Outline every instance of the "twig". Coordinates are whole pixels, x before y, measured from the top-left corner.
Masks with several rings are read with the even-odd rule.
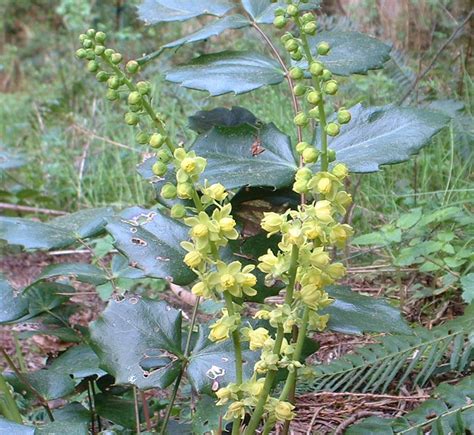
[[[423,71],[419,74],[414,82],[407,91],[400,99],[397,104],[400,105],[404,102],[417,86],[420,81],[429,73],[435,64],[441,54],[446,48],[455,38],[459,32],[469,21],[474,13],[474,10],[471,10],[467,16],[458,26],[451,35],[445,42],[438,50],[431,61]]]
[[[356,413],[346,420],[341,423],[336,429],[334,433],[334,435],[343,435],[345,429],[354,423],[358,420],[362,418],[376,415],[380,416],[384,414],[381,412],[367,411],[361,411]]]
[[[394,395],[385,394],[365,393],[338,392],[331,392],[324,392],[312,393],[308,395],[312,397],[325,396],[343,397],[346,396],[362,398],[371,399],[387,399],[399,401],[415,401],[424,400],[430,397],[429,395],[400,396]]]
[[[126,149],[137,153],[141,153],[141,151],[132,147],[112,140],[98,135],[92,131],[89,130],[77,124],[73,124],[71,127],[76,130],[82,133],[96,139],[109,143],[118,147]]]
[[[152,432],[152,424],[150,416],[150,412],[148,404],[145,393],[143,391],[139,390],[141,400],[143,409],[144,419],[145,417],[146,427],[148,432]]]
[[[137,434],[140,434],[141,433],[140,424],[139,405],[138,400],[137,387],[135,386],[133,386],[134,404],[134,409],[136,421],[136,430]]]
[[[6,203],[0,202],[0,209],[7,210],[30,213],[35,213],[56,216],[61,216],[69,214],[63,211],[57,210],[53,210],[44,208],[32,207]]]
[[[306,435],[311,435],[312,433],[312,428],[315,422],[317,417],[321,411],[322,409],[322,407],[317,407],[315,411],[309,425]]]
[[[0,351],[5,359],[8,365],[14,372],[18,378],[33,395],[35,395],[41,406],[43,406],[51,422],[54,422],[54,417],[50,408],[47,400],[34,388],[28,379],[24,374],[20,372],[13,362],[10,357],[3,348],[0,348]]]

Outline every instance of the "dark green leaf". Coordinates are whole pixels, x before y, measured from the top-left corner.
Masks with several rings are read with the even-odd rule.
[[[209,14],[209,15],[222,16],[235,6],[228,0],[143,0],[138,8],[139,18],[147,24],[155,24],[161,22],[178,21],[182,21],[202,15]]]
[[[183,45],[197,42],[205,40],[213,36],[217,36],[229,29],[239,29],[247,26],[251,23],[244,16],[237,14],[224,17],[212,22],[199,30],[193,33],[163,46],[163,48],[170,48],[179,47]]]
[[[136,426],[136,419],[134,409],[134,401],[108,394],[99,394],[95,396],[95,404],[97,412],[102,418],[112,421],[114,423],[129,429],[134,429]]]
[[[67,296],[63,293],[73,294],[74,290],[72,287],[58,283],[51,282],[51,283],[44,282],[35,284],[25,289],[23,296],[28,299],[29,304],[28,309],[29,313],[28,318],[34,317],[42,313],[50,311],[58,307],[69,300],[69,296]]]
[[[225,412],[225,407],[215,405],[215,399],[203,394],[199,399],[197,404],[195,413],[193,416],[192,422],[193,434],[199,434],[216,433],[221,426]]]
[[[101,285],[108,281],[107,276],[103,270],[93,265],[84,263],[63,263],[59,264],[55,264],[45,267],[34,283],[47,279],[63,276],[70,276],[78,280],[78,281],[95,285]]]
[[[216,96],[232,92],[240,94],[254,90],[267,85],[275,85],[281,83],[284,78],[284,72],[277,62],[263,55],[252,52],[222,51],[218,53],[206,54],[194,59],[188,64],[176,67],[167,73],[166,79],[170,81],[191,89],[208,91],[212,96]]]
[[[56,337],[65,342],[78,343],[83,341],[83,337],[73,329],[64,327],[52,327],[48,328],[40,329],[36,329],[29,331],[23,331],[18,334],[19,339],[24,339],[32,337],[36,335],[44,335]]]
[[[23,246],[26,249],[49,249],[65,247],[72,244],[79,238],[85,238],[93,236],[102,231],[105,225],[105,218],[114,214],[111,208],[101,208],[82,211],[54,219],[46,223],[38,222],[20,218],[0,217],[0,239],[4,239],[10,244]]]
[[[106,229],[115,239],[115,246],[135,264],[150,277],[170,279],[176,284],[185,285],[193,281],[194,273],[182,262],[186,253],[180,246],[180,242],[188,238],[188,227],[173,219],[164,215],[159,210],[148,210],[138,207],[133,207],[123,211],[120,216],[109,220]]]
[[[90,330],[93,347],[101,361],[101,366],[116,378],[116,384],[133,384],[142,389],[159,387],[164,388],[172,382],[180,371],[182,351],[181,346],[181,311],[172,308],[165,303],[144,299],[137,296],[130,296],[121,301],[110,301],[104,312],[96,321],[91,324]],[[149,372],[142,368],[148,358],[159,356],[168,357],[171,362],[163,367]]]
[[[272,2],[269,0],[242,0],[242,5],[256,23],[263,24],[271,24],[273,21],[275,16],[274,13],[278,7],[282,7],[286,8],[287,4],[286,2],[281,0],[276,2]],[[301,11],[302,10],[310,10],[319,8],[320,2],[319,0],[311,0],[304,4],[300,3],[299,7]]]
[[[329,328],[334,331],[351,334],[361,334],[367,332],[373,332],[411,334],[411,330],[402,318],[399,310],[391,306],[381,298],[376,298],[362,295],[356,292],[351,291],[350,287],[336,286],[330,286],[327,290],[330,297],[336,301],[323,311],[330,315]]]
[[[412,210],[408,213],[403,214],[398,218],[397,222],[397,226],[402,229],[408,229],[412,227],[418,223],[421,218],[423,214],[423,212],[422,208],[417,208]]]
[[[36,428],[35,435],[58,435],[62,434],[73,435],[87,435],[89,434],[87,422],[78,422],[60,421],[56,421]]]
[[[424,146],[428,144],[433,136],[437,133],[446,125],[448,118],[438,113],[415,108],[387,106],[364,108],[361,104],[351,108],[352,120],[348,125],[343,127],[340,135],[329,140],[329,147],[336,151],[338,161],[344,162],[352,172],[362,173],[379,171],[381,165],[400,163],[407,160]]]
[[[77,402],[71,402],[62,408],[54,409],[53,414],[56,421],[65,421],[77,423],[90,422],[90,411],[83,406]]]
[[[0,274],[0,324],[11,322],[17,320],[27,313],[28,303],[21,295],[15,295],[14,290],[4,276]]]
[[[74,378],[83,378],[95,375],[102,376],[106,374],[104,371],[99,368],[100,361],[95,352],[86,344],[82,344],[70,348],[57,358],[53,360],[49,368],[53,370],[71,375]]]
[[[266,124],[259,129],[247,124],[236,127],[215,127],[207,133],[199,136],[194,144],[193,149],[208,161],[203,177],[207,179],[212,183],[219,182],[229,189],[247,186],[260,186],[283,187],[288,185],[292,182],[297,166],[291,147],[290,139],[280,131],[272,124]],[[259,145],[264,151],[257,155],[252,154],[252,145],[259,140]]]
[[[461,278],[462,293],[462,297],[463,299],[466,303],[470,303],[474,301],[474,273],[469,273]]]
[[[235,127],[244,124],[256,125],[257,119],[251,112],[244,108],[236,106],[234,106],[230,109],[222,107],[207,111],[200,111],[189,117],[189,127],[193,130],[200,134],[207,132],[214,126],[227,127]]]
[[[328,42],[331,48],[329,55],[319,58],[333,74],[345,76],[352,74],[365,74],[370,70],[382,68],[385,62],[390,59],[390,55],[391,47],[376,39],[366,34],[357,32],[327,31],[322,31],[315,36],[308,39],[314,53],[318,44],[323,41]]]

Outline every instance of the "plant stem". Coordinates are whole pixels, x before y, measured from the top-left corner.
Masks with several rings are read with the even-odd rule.
[[[33,395],[35,395],[40,404],[43,406],[51,422],[54,422],[54,417],[50,408],[47,400],[33,387],[27,377],[23,373],[19,371],[10,357],[4,349],[0,348],[1,353],[5,359],[8,365],[15,373],[18,378]]]
[[[254,435],[263,415],[265,406],[276,376],[277,370],[272,370],[267,373],[264,383],[263,389],[245,433],[247,435]],[[288,272],[289,280],[285,297],[285,304],[291,305],[293,298],[293,294],[296,282],[296,277],[298,265],[299,247],[293,244],[290,261],[290,266]],[[273,351],[273,353],[279,355],[284,336],[283,325],[278,325]]]
[[[22,424],[22,418],[17,405],[12,394],[8,385],[2,374],[0,374],[0,411],[7,419]]]
[[[323,95],[319,79],[313,76],[312,81],[316,90],[321,94],[321,98],[318,104],[319,118],[320,127],[321,133],[321,169],[323,172],[328,170],[328,140],[326,130],[327,121],[325,112],[324,107],[324,102]],[[314,60],[310,48],[307,37],[302,28],[301,22],[299,17],[295,17],[295,21],[300,31],[300,35],[303,47],[308,63],[308,68]]]

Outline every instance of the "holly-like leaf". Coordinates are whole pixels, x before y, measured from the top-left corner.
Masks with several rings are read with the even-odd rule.
[[[330,297],[336,300],[323,311],[330,315],[328,328],[332,330],[348,334],[361,334],[367,332],[397,333],[400,334],[413,334],[407,323],[402,318],[399,310],[389,305],[384,299],[371,297],[367,296],[351,291],[350,287],[338,286],[330,286],[327,290]]]
[[[229,29],[239,29],[250,25],[249,20],[238,14],[227,16],[214,21],[197,31],[191,34],[169,43],[163,46],[163,48],[176,48],[187,44],[194,43],[205,40],[213,36],[217,36]]]
[[[193,130],[200,134],[209,131],[213,126],[235,127],[244,124],[256,125],[257,119],[250,111],[244,108],[236,106],[234,106],[230,109],[222,107],[217,108],[207,111],[200,111],[189,117],[189,127]]]
[[[95,404],[97,412],[101,417],[114,423],[129,429],[134,429],[136,426],[136,421],[134,401],[109,394],[99,394],[95,396]]]
[[[138,8],[139,18],[147,24],[155,24],[161,22],[182,21],[202,15],[209,15],[222,16],[235,6],[230,0],[143,0]]]
[[[181,369],[182,362],[181,312],[163,303],[134,296],[130,296],[120,301],[110,301],[107,307],[100,317],[90,325],[91,341],[94,349],[101,361],[101,366],[109,373],[115,377],[117,384],[130,384],[142,389],[153,388],[164,388],[171,384]],[[149,370],[147,363],[150,358],[160,358],[162,363],[159,367]]]
[[[70,435],[89,435],[88,422],[81,422],[59,421],[55,421],[42,426],[36,427],[35,435],[55,435],[68,433],[66,434]]]
[[[10,285],[8,281],[0,273],[0,324],[2,324],[14,321],[20,318],[26,314],[28,310],[28,301],[20,295],[15,295],[14,289]]]
[[[95,285],[101,285],[108,281],[108,277],[103,270],[93,265],[84,263],[62,263],[60,264],[55,264],[48,266],[42,270],[41,274],[37,277],[34,283],[47,279],[63,276],[70,276],[78,280],[78,281]]]
[[[218,53],[206,54],[194,59],[188,64],[176,67],[166,74],[166,79],[174,83],[178,83],[187,88],[205,91],[209,92],[212,97],[228,93],[242,94],[268,85],[275,85],[281,83],[284,78],[284,72],[277,62],[263,55],[252,52],[224,51]]]
[[[272,124],[265,125],[260,128],[245,124],[237,127],[215,127],[207,133],[200,135],[197,139],[193,147],[197,154],[207,159],[207,166],[203,176],[212,183],[219,182],[229,189],[247,186],[269,186],[275,188],[291,185],[297,166],[291,147],[290,139]]]
[[[329,139],[329,147],[337,152],[337,160],[346,164],[352,172],[365,173],[378,171],[381,165],[385,165],[399,163],[407,160],[424,146],[430,143],[431,138],[440,131],[448,122],[448,118],[442,114],[421,109],[406,107],[387,106],[366,108],[359,104],[351,109],[352,121],[342,128],[339,136]]]
[[[74,378],[83,378],[95,375],[99,377],[107,374],[103,370],[99,368],[100,361],[96,353],[88,345],[82,344],[70,348],[57,358],[53,360],[49,367],[52,370],[71,375]]]
[[[86,238],[94,236],[101,232],[105,225],[105,218],[114,215],[112,208],[100,208],[96,209],[85,210],[56,218],[44,223],[21,218],[5,217],[0,217],[0,239],[6,240],[9,244],[22,246],[26,249],[53,249],[62,248],[70,245],[80,238]]]
[[[35,435],[35,428],[33,427],[20,424],[13,422],[2,417],[0,417],[0,433],[10,434],[15,435]]]
[[[309,43],[317,56],[315,51],[318,44],[323,41],[328,42],[331,48],[330,52],[325,56],[319,59],[333,74],[337,75],[346,76],[352,74],[366,74],[369,70],[380,69],[390,58],[391,47],[375,38],[363,33],[350,31],[349,32],[333,31],[322,31],[315,36],[309,38]]]
[[[272,2],[269,0],[242,0],[242,5],[256,23],[263,24],[271,24],[273,21],[275,16],[274,14],[276,9],[280,7],[287,8],[287,3],[282,0],[276,2]],[[320,4],[320,0],[310,0],[304,4],[300,3],[299,8],[301,10],[311,10],[319,8]]]
[[[120,216],[110,219],[105,229],[114,237],[116,248],[124,254],[128,259],[145,272],[148,277],[166,278],[180,285],[186,285],[193,281],[195,274],[182,262],[186,252],[180,247],[180,242],[188,238],[188,227],[156,210],[148,210],[138,207],[133,207],[123,211]]]

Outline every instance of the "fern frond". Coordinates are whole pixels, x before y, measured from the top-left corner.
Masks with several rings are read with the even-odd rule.
[[[416,80],[416,74],[410,66],[408,66],[408,62],[405,56],[401,51],[394,49],[393,48],[390,54],[390,59],[385,65],[384,69],[384,73],[394,81],[398,87],[401,92],[403,92],[412,87],[412,86]]]
[[[474,433],[474,374],[464,378],[455,385],[445,383],[438,386],[434,391],[432,397],[424,402],[414,410],[402,417],[389,419],[378,417],[371,417],[351,426],[345,431],[345,435],[388,434],[416,434],[429,433],[439,435]]]
[[[315,367],[316,379],[309,385],[301,386],[303,391],[340,391],[351,392],[360,391],[364,393],[383,393],[387,390],[394,380],[398,380],[397,389],[404,384],[409,377],[415,385],[423,386],[434,373],[442,371],[454,371],[463,372],[473,358],[474,350],[473,344],[469,340],[469,334],[474,328],[474,308],[470,306],[464,315],[445,324],[429,330],[424,328],[416,328],[413,335],[388,335],[381,338],[379,343],[367,345],[358,349],[352,354],[346,355],[328,364]]]

